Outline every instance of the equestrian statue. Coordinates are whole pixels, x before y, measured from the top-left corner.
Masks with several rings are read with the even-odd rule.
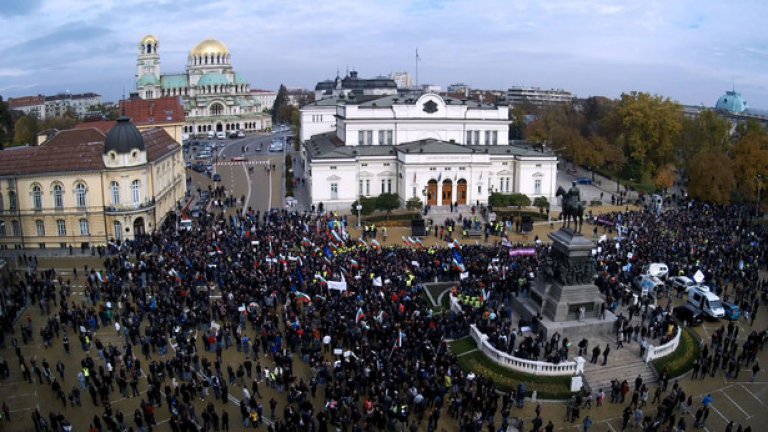
[[[581,193],[575,181],[574,181],[571,188],[566,192],[561,185],[555,195],[562,197],[562,211],[565,223],[564,227],[569,229],[571,220],[573,222],[573,226],[571,229],[580,233],[583,223],[584,206],[581,199]]]

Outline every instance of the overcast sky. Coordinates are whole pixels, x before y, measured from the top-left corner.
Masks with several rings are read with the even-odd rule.
[[[1,0],[0,11],[0,96],[9,97],[43,93],[96,91],[112,101],[135,89],[137,44],[146,33],[159,38],[162,72],[183,72],[188,51],[205,38],[219,39],[231,49],[233,66],[249,80],[252,88],[276,89],[282,82],[291,87],[314,88],[315,82],[355,68],[363,78],[398,71],[415,72],[415,49],[420,50],[419,81],[443,86],[461,81],[475,88],[502,89],[518,85],[568,89],[580,97],[599,95],[613,97],[635,90],[660,94],[687,104],[711,106],[724,91],[736,87],[753,108],[768,108],[768,3],[764,0],[657,0],[624,1],[570,0],[478,0],[456,1],[424,0],[316,0],[312,1],[210,0]]]

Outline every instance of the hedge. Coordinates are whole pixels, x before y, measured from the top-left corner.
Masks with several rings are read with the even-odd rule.
[[[699,357],[700,349],[699,338],[688,328],[684,328],[678,348],[671,354],[653,361],[654,366],[659,377],[666,366],[671,379],[682,375],[692,368],[694,361]]]
[[[472,338],[467,336],[449,343],[450,348],[452,353],[457,356],[470,351],[477,349],[476,343]]]

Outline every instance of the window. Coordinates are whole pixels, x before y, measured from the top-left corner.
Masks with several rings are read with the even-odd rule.
[[[35,210],[42,210],[42,192],[41,187],[37,185],[33,187],[33,205]]]
[[[366,137],[367,139],[366,141],[367,145],[372,145],[373,143],[373,132],[372,130],[368,130],[367,133]]]
[[[79,222],[80,231],[80,235],[89,235],[89,221],[86,219],[80,219]]]
[[[4,211],[4,203],[2,194],[0,194],[0,212]]]
[[[480,131],[474,131],[474,143],[478,145],[480,144]]]
[[[382,194],[385,193],[385,183],[386,185],[385,179],[381,179],[381,192]]]
[[[362,163],[361,165],[362,167],[366,167],[369,165],[366,163]]]
[[[509,192],[511,191],[510,184],[510,177],[506,177],[506,191]]]
[[[370,196],[370,180],[365,180],[366,188],[365,194],[366,196]]]
[[[541,179],[535,179],[534,182],[534,194],[536,195],[540,195],[541,193]]]
[[[386,142],[388,145],[392,145],[393,143],[393,130],[387,130],[387,137]]]
[[[392,193],[392,179],[387,179],[387,193]]]
[[[364,145],[365,133],[366,132],[361,130],[359,131],[358,132],[358,145]]]
[[[86,207],[86,188],[84,184],[80,183],[75,187],[76,205],[78,207]]]
[[[472,145],[472,138],[473,134],[472,131],[467,131],[466,144],[468,145]]]
[[[390,166],[390,163],[383,163],[383,166],[386,167]]]
[[[5,221],[0,220],[0,237],[5,237],[6,235],[6,225]]]
[[[12,211],[16,211],[17,209],[16,191],[9,191],[8,195],[9,197],[9,210]]]
[[[61,186],[61,185],[56,184],[53,189],[54,191],[54,204],[57,209],[59,209],[63,208],[63,190]]]
[[[484,136],[485,134],[485,144],[488,145],[491,143],[490,136],[490,131],[488,130],[486,130]]]
[[[384,145],[385,143],[385,130],[379,130],[378,133],[378,144],[380,145]]]
[[[15,220],[13,221],[12,222],[12,235],[16,237],[19,237],[21,234],[21,227],[19,221]]]
[[[141,203],[141,183],[139,180],[135,180],[131,183],[131,187],[132,199],[133,203],[137,205]]]
[[[66,236],[67,234],[66,229],[66,225],[65,220],[61,219],[56,220],[57,226],[57,231],[59,236]]]
[[[122,227],[120,222],[119,221],[115,221],[113,222],[114,236],[116,240],[121,240],[122,238]]]
[[[498,145],[498,131],[492,131],[492,144],[494,145]]]
[[[336,170],[337,168],[337,166],[330,166],[330,170]]]
[[[502,192],[504,191],[504,177],[500,177],[499,180],[499,191]]]
[[[112,197],[112,204],[115,205],[119,205],[120,203],[120,187],[118,182],[114,181],[110,184],[111,195]]]
[[[330,184],[331,194],[331,198],[332,200],[336,200],[338,197],[338,184],[336,183],[332,183]]]
[[[45,236],[45,228],[44,221],[42,220],[36,220],[35,225],[36,223],[36,228],[37,236]]]
[[[358,195],[363,195],[363,180],[359,180],[359,190]]]

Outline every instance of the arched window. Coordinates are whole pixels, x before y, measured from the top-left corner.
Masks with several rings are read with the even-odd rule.
[[[79,220],[80,231],[80,235],[89,235],[89,223],[87,219],[84,218]]]
[[[122,238],[122,226],[120,222],[116,220],[113,222],[114,236],[115,240],[121,240]]]
[[[54,202],[55,208],[60,209],[64,208],[63,207],[63,190],[61,186],[61,185],[56,184],[53,189],[54,193]]]
[[[33,205],[35,210],[42,210],[42,191],[40,187],[41,186],[35,185],[33,188]]]
[[[75,188],[76,206],[79,207],[86,207],[87,203],[87,194],[86,187],[83,183],[78,183]]]
[[[111,194],[112,200],[112,204],[115,205],[119,205],[120,203],[120,187],[118,182],[114,181],[112,181],[110,185]]]
[[[224,110],[223,106],[219,103],[215,103],[211,105],[210,110],[212,116],[218,116],[222,115]]]
[[[134,180],[131,184],[131,191],[132,195],[133,203],[137,205],[141,203],[141,182],[138,180]]]

